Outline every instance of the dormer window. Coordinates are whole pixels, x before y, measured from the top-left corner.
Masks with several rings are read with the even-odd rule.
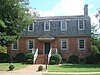
[[[67,29],[67,25],[68,21],[65,21],[64,25],[61,20],[61,31],[66,31]]]
[[[30,25],[28,25],[28,31],[34,31],[34,23]]]
[[[80,30],[84,30],[85,28],[84,24],[84,20],[79,20],[78,23],[78,29]]]
[[[51,22],[48,21],[44,22],[44,31],[50,31],[50,23]]]

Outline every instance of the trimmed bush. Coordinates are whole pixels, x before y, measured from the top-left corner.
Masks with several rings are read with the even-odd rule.
[[[38,71],[42,71],[43,70],[43,66],[39,66],[38,69]]]
[[[51,60],[50,63],[50,65],[54,65],[55,64],[55,60]]]
[[[87,56],[86,59],[86,63],[89,64],[93,64],[97,63],[97,59],[96,55],[89,55],[91,56]]]
[[[14,69],[16,67],[14,65],[10,65],[9,68],[10,71]]]
[[[21,53],[18,53],[16,56],[16,60],[19,62],[25,62],[26,60],[25,54]]]
[[[4,53],[0,53],[0,62],[8,62],[8,61],[10,57],[8,54]]]
[[[52,56],[51,54],[50,61],[50,63],[52,59],[53,60],[55,61],[55,64],[60,64],[60,63],[62,60],[61,56],[58,54],[53,54]]]
[[[28,53],[24,56],[26,56],[27,63],[32,64],[33,62],[33,54],[32,53]]]
[[[100,63],[100,53],[97,53],[95,54],[97,58],[97,62]]]
[[[74,64],[79,63],[79,59],[77,55],[71,55],[68,60],[68,63],[70,63]]]
[[[28,53],[24,56],[26,56],[26,59],[33,59],[33,54],[32,53]]]

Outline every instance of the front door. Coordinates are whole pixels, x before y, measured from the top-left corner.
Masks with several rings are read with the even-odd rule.
[[[45,42],[44,44],[45,54],[49,54],[50,48],[50,42]]]

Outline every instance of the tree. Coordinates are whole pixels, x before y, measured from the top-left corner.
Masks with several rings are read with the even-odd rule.
[[[7,49],[6,46],[0,46],[0,53],[7,53]]]
[[[99,25],[95,24],[96,25],[92,24],[91,28],[91,32],[92,38],[96,38],[95,35],[96,34],[98,34],[98,29],[100,28],[96,27]]]
[[[98,53],[99,51],[97,47],[98,46],[92,45],[91,48],[91,53],[94,54]]]
[[[95,16],[98,20],[99,22],[99,28],[100,26],[100,8],[96,10],[98,11],[97,12]]]
[[[28,12],[28,9],[24,6],[23,1],[25,0],[0,0],[0,45],[3,45],[1,46],[5,45],[6,46],[10,44],[11,43],[12,43],[18,39],[21,34],[21,33],[26,26],[26,25],[30,25],[32,23],[33,19],[33,16],[32,18]]]

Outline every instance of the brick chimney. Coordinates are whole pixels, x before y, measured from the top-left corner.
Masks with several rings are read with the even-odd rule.
[[[88,4],[85,4],[84,7],[84,15],[87,15],[88,17]]]

